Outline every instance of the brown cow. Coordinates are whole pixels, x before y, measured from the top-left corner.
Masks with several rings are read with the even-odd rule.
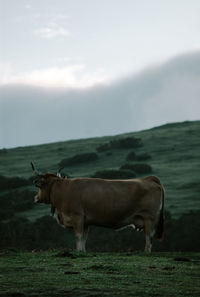
[[[57,209],[57,220],[64,228],[73,227],[75,232],[76,242],[76,247],[78,251],[85,251],[85,245],[89,226],[93,225],[111,228],[115,230],[130,226],[139,231],[144,231],[146,239],[145,251],[151,252],[152,242],[153,236],[158,239],[162,239],[164,226],[164,189],[158,177],[154,176],[149,176],[145,178],[132,179],[128,180],[111,180],[95,178],[62,178],[60,174],[49,173],[43,174],[38,173],[32,164],[33,169],[39,177],[34,183],[39,187],[39,191],[35,198],[35,202],[42,203],[51,204],[53,211]]]

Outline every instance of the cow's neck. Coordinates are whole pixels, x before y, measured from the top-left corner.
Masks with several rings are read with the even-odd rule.
[[[51,211],[52,217],[55,213],[56,208],[58,210],[60,202],[59,195],[56,196],[56,194],[52,192],[52,190],[53,186],[55,191],[56,189],[57,183],[59,183],[60,185],[61,180],[55,179],[53,180],[52,181],[52,182],[50,186],[49,195],[49,202],[51,205]],[[58,192],[56,191],[58,194],[59,190]]]
[[[53,200],[52,189],[55,184],[57,180],[56,179],[52,179],[51,183],[49,185],[49,190],[48,194],[49,200],[49,204],[53,205],[54,203],[53,204],[54,201]]]

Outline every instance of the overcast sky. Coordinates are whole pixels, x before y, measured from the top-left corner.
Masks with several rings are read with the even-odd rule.
[[[86,137],[105,135],[138,130],[150,127],[170,121],[199,119],[200,77],[199,69],[200,65],[200,36],[199,32],[200,24],[200,0],[81,0],[0,0],[0,126],[0,147],[12,147]],[[60,129],[59,123],[63,124]]]

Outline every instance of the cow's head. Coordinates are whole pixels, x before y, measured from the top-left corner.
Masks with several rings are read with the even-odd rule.
[[[51,203],[50,200],[50,195],[52,186],[55,180],[59,178],[55,175],[57,174],[49,173],[47,173],[38,179],[38,177],[34,182],[34,183],[39,189],[39,190],[35,197],[35,202],[38,203],[44,203],[48,204]]]
[[[35,195],[35,199],[34,199],[36,203],[44,203],[48,204],[51,203],[50,200],[50,196],[51,190],[53,183],[61,177],[60,170],[57,174],[51,173],[49,173],[43,174],[36,169],[34,165],[31,161],[31,165],[34,172],[36,176],[36,178],[33,183],[34,183],[35,186],[39,188],[39,190],[37,194]]]

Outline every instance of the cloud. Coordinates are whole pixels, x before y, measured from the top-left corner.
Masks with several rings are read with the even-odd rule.
[[[26,9],[31,9],[33,7],[29,4],[28,4],[26,5],[25,6]]]
[[[80,56],[68,57],[70,56],[66,57],[68,56],[64,57],[60,57],[56,58],[56,62],[62,63],[65,62],[80,61],[81,61],[81,57]]]
[[[48,27],[44,27],[34,30],[34,33],[37,35],[39,35],[44,38],[49,39],[57,37],[67,37],[71,35],[70,31],[61,26],[60,26],[56,24],[50,24],[50,26]]]
[[[51,17],[53,21],[60,21],[64,23],[65,23],[65,21],[71,18],[69,15],[67,15],[59,13],[60,14],[56,14],[52,16]]]
[[[94,71],[89,72],[84,64],[75,64],[75,65],[63,67],[53,67],[40,69],[36,69],[32,71],[28,72],[20,73],[13,74],[12,70],[10,65],[4,65],[4,71],[0,75],[0,84],[4,85],[13,84],[31,85],[47,87],[54,87],[77,88],[87,88],[99,84],[105,83],[108,81],[108,77],[105,74],[103,68],[99,68]]]
[[[32,15],[33,18],[38,19],[41,17],[41,13],[36,13]]]
[[[0,85],[2,85],[8,82],[9,80],[12,69],[11,64],[9,63],[0,63]]]
[[[35,35],[38,35],[42,37],[42,38],[49,39],[57,37],[67,37],[71,36],[71,32],[67,28],[67,21],[70,17],[66,15],[62,14],[48,15],[44,15],[40,13],[37,13],[32,15],[34,21],[37,26],[42,22],[44,24],[39,27],[33,31]]]
[[[1,140],[0,147],[18,146],[52,142],[64,140],[109,135],[140,130],[163,124],[169,122],[200,119],[200,52],[177,57],[158,67],[152,68],[142,72],[136,76],[135,75],[108,85],[101,85],[83,89],[79,88],[75,89],[65,88],[46,88],[42,87],[18,84],[13,85],[9,84],[0,86],[1,123],[0,121],[1,134],[0,137]],[[77,70],[80,75],[84,68]]]

